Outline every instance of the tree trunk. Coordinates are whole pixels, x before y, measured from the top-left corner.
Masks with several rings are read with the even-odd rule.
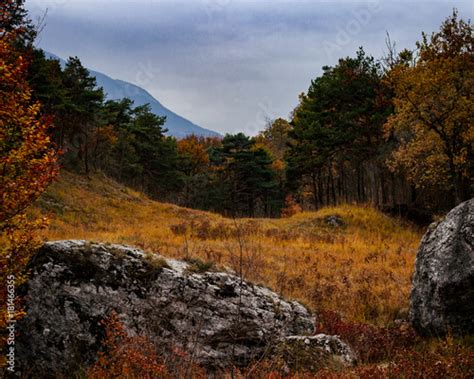
[[[86,131],[84,135],[85,135],[84,152],[84,156],[85,174],[87,175],[89,174],[89,170],[88,151],[88,134]]]
[[[329,170],[329,176],[331,188],[332,202],[333,205],[336,205],[336,194],[335,190],[334,179],[332,171],[332,167],[330,167]]]
[[[460,178],[456,169],[452,152],[448,149],[446,152],[448,157],[449,166],[451,182],[452,186],[452,194],[454,202],[454,206],[457,205],[463,201],[463,197],[461,193],[460,182]]]

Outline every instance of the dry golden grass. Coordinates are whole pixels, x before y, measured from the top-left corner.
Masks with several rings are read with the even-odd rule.
[[[313,212],[304,212],[287,219],[228,219],[214,214],[156,202],[137,192],[124,187],[100,175],[87,178],[63,171],[58,181],[52,185],[36,205],[35,212],[49,215],[50,225],[44,234],[45,239],[80,239],[129,244],[169,257],[184,258],[198,258],[206,262],[211,261],[221,267],[227,267],[239,272],[240,268],[247,279],[264,284],[287,297],[299,300],[314,310],[338,311],[349,320],[385,325],[406,313],[416,250],[421,233],[408,225],[388,217],[369,207],[347,205]],[[338,215],[345,225],[335,227],[327,224],[326,216]]]

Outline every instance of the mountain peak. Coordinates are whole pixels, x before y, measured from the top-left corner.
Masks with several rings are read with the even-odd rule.
[[[164,126],[168,130],[167,134],[179,138],[183,138],[191,134],[208,137],[217,137],[221,136],[219,133],[199,126],[170,110],[164,106],[147,91],[139,86],[119,79],[114,79],[103,73],[89,69],[89,71],[96,79],[98,87],[102,87],[108,100],[118,100],[126,97],[134,101],[135,107],[149,103],[152,112],[159,116],[166,116],[166,122]],[[59,60],[62,66],[67,62],[53,53],[45,51],[46,58]]]

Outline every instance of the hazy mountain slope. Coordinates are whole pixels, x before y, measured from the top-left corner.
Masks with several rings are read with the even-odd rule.
[[[151,105],[151,110],[156,114],[162,116],[166,116],[166,121],[165,126],[168,130],[168,134],[180,138],[193,134],[203,136],[219,136],[219,133],[203,128],[182,117],[163,106],[163,105],[144,89],[136,85],[121,80],[115,79],[97,71],[89,70],[91,74],[95,76],[99,87],[103,87],[108,99],[116,100],[126,97],[133,100],[136,107],[147,103]],[[65,61],[54,54],[45,51],[47,57],[59,60],[64,67]]]

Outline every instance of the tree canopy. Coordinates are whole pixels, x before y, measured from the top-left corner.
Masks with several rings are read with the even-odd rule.
[[[457,18],[455,11],[441,26],[441,30],[430,37],[424,34],[421,42],[418,43],[419,56],[413,66],[402,64],[395,67],[390,73],[390,78],[395,94],[395,112],[390,118],[386,126],[387,132],[395,132],[399,143],[390,162],[391,166],[402,168],[410,181],[419,187],[430,186],[449,186],[455,203],[468,199],[472,194],[474,171],[474,102],[473,98],[474,80],[474,35],[472,25]]]

